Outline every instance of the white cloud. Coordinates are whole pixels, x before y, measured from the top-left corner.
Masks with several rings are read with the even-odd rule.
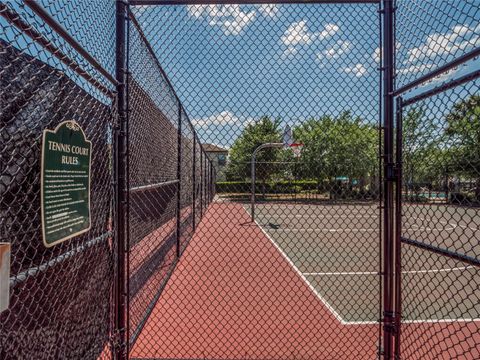
[[[347,73],[350,73],[355,75],[356,77],[360,77],[367,73],[367,70],[363,64],[359,63],[351,67],[347,67],[343,70]]]
[[[342,41],[340,40],[332,46],[328,48],[317,54],[317,58],[320,60],[326,59],[330,60],[331,59],[337,59],[344,54],[349,51],[352,47],[351,43],[348,41]]]
[[[240,5],[236,4],[231,5],[188,5],[187,10],[190,16],[199,19],[205,18],[211,26],[216,26],[222,29],[223,32],[227,35],[239,35],[243,30],[246,27],[253,21],[256,15],[255,11],[246,12],[242,11]]]
[[[305,20],[291,24],[284,34],[281,39],[284,44],[288,46],[303,45],[307,45],[312,43],[315,37],[314,33],[309,31]]]
[[[480,25],[475,26],[457,25],[444,33],[434,33],[428,36],[423,44],[417,47],[408,50],[408,56],[407,61],[414,62],[426,59],[430,59],[436,56],[442,56],[454,53],[459,50],[465,51],[472,48],[480,45],[480,35],[477,34],[480,32]]]
[[[253,118],[245,117],[241,118],[229,111],[223,111],[217,114],[213,114],[205,118],[192,119],[192,125],[204,128],[208,127],[225,126],[244,126],[253,122]]]
[[[336,34],[339,30],[338,26],[334,24],[326,24],[323,30],[319,32],[310,32],[307,26],[306,19],[298,22],[292,23],[281,38],[282,42],[287,46],[304,45],[308,45],[312,43],[316,39],[322,40],[332,36]]]
[[[377,47],[374,51],[374,53],[372,55],[373,60],[377,63],[380,63],[381,54],[381,50],[380,47]]]
[[[318,40],[320,41],[334,36],[339,30],[339,26],[332,24],[326,24],[322,30],[318,32],[313,32],[308,29],[306,20],[301,20],[290,25],[281,38],[281,40],[287,47],[283,55],[284,58],[298,53],[300,47],[311,45],[314,41]]]
[[[327,24],[322,31],[317,34],[318,38],[321,40],[331,37],[336,34],[339,30],[339,26],[335,24]]]
[[[262,4],[264,5],[260,5],[258,9],[261,14],[266,17],[271,17],[271,18],[275,17],[279,10],[279,5],[273,4]]]

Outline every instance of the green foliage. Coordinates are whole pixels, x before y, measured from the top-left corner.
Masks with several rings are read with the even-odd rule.
[[[451,155],[451,159],[455,159],[449,165],[449,170],[470,178],[480,178],[480,95],[474,95],[455,104],[450,112],[446,117],[447,127],[445,133],[449,138]]]
[[[340,176],[347,177],[351,180],[356,179],[363,181],[377,172],[378,160],[378,132],[374,126],[364,123],[361,118],[352,116],[350,112],[344,112],[337,117],[323,116],[318,119],[310,119],[294,129],[294,137],[304,144],[301,159],[303,166],[301,170],[305,177],[320,179],[329,179]]]
[[[438,123],[434,117],[426,115],[423,108],[413,107],[403,116],[403,169],[404,177],[408,183],[416,183],[420,182],[431,183],[442,181],[444,177],[445,169],[445,159],[447,155],[442,145],[442,132],[438,127]]]
[[[243,180],[250,177],[250,164],[253,151],[262,144],[272,142],[281,142],[281,136],[280,119],[273,120],[265,115],[257,121],[247,126],[239,137],[235,141],[230,151],[230,159],[229,166],[227,170],[227,178],[232,179]],[[280,161],[282,156],[278,149],[271,148],[267,148],[258,153],[257,162],[265,162]],[[262,167],[257,170],[256,175],[258,180],[266,181],[272,173],[272,169],[268,167]]]
[[[304,191],[313,191],[318,189],[319,185],[318,181],[312,180],[296,180],[292,181],[277,181],[279,182],[269,181],[264,184],[257,182],[256,185],[256,192],[261,193],[264,191],[266,193],[292,193]],[[216,182],[216,193],[247,193],[251,191],[251,181],[227,181],[225,182]]]
[[[403,118],[403,165],[404,177],[407,184],[420,183],[428,183],[434,186],[446,186],[447,179],[476,179],[476,197],[480,199],[480,95],[474,95],[455,103],[442,122],[433,115],[427,115],[423,109],[418,107],[410,109]],[[458,199],[451,197],[449,201],[459,203]]]

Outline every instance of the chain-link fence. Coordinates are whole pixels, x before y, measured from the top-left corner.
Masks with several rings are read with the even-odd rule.
[[[403,359],[479,358],[480,302],[478,287],[480,282],[478,236],[480,232],[479,194],[480,160],[478,138],[480,126],[479,78],[478,57],[480,53],[480,14],[478,3],[474,1],[448,2],[426,2],[398,1],[396,14],[397,54],[397,82],[399,97],[397,101],[397,157],[400,179],[397,185],[397,269],[402,275],[396,286],[398,326],[396,356]]]
[[[380,202],[379,125],[379,78],[380,26],[377,4],[267,4],[263,5],[186,5],[131,6],[131,10],[177,92],[218,175],[215,186],[216,196],[164,290],[130,353],[133,358],[167,358],[264,359],[325,358],[329,353],[338,358],[375,358],[379,350],[381,309]],[[283,129],[287,124],[292,128],[295,141],[304,145],[299,158],[292,150],[280,148]],[[274,147],[258,150],[252,168],[252,156],[256,148],[265,143],[273,143]],[[180,191],[189,181],[182,179]]]
[[[48,24],[49,19],[36,12],[37,7],[18,1],[0,2],[0,154],[1,179],[0,186],[0,241],[11,243],[10,292],[10,307],[0,314],[0,359],[106,358],[110,357],[111,303],[113,281],[114,241],[112,235],[111,196],[111,180],[112,128],[115,124],[116,114],[114,84],[99,72],[103,67],[93,63]],[[73,120],[79,125],[92,145],[90,190],[91,194],[90,231],[47,249],[42,242],[41,198],[47,196],[64,175],[46,176],[47,191],[41,196],[41,160],[42,134],[45,129],[53,130],[62,123]],[[78,39],[107,68],[103,72],[109,75],[114,58],[112,17],[115,6],[105,3],[95,8],[98,18],[84,16],[92,11],[89,3],[59,5],[55,2],[43,1],[40,10],[47,9],[49,16],[68,29],[77,29]],[[51,229],[58,229],[58,221],[54,217],[46,219]],[[60,194],[53,203],[66,205]],[[102,33],[92,32],[93,28],[110,30]],[[59,207],[47,204],[45,209]]]
[[[234,359],[446,359],[479,357],[479,258],[480,206],[479,101],[480,11],[477,1],[389,1],[213,2],[144,0],[116,1],[0,1],[0,152],[1,156],[0,241],[11,243],[10,304],[0,315],[0,358]],[[65,171],[79,159],[65,158],[66,165],[52,175],[44,170],[52,159],[42,161],[47,135],[58,131],[67,123],[66,138],[73,139],[77,128],[91,144],[89,195],[89,228],[75,237],[64,194],[76,180]],[[47,235],[66,232],[65,241],[52,246]]]
[[[205,209],[212,199],[209,174],[210,162],[206,156],[196,133],[187,115],[134,15],[129,13],[131,23],[128,29],[128,123],[128,178],[129,198],[128,225],[129,263],[128,267],[129,295],[129,343],[133,345],[141,333],[178,261],[193,235],[196,226],[201,220]]]

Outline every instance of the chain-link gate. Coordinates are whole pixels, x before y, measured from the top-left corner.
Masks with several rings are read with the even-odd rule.
[[[395,357],[405,359],[474,359],[480,356],[479,338],[480,322],[479,266],[480,202],[480,157],[479,150],[480,110],[478,57],[480,53],[480,9],[476,1],[425,3],[398,0],[396,13],[397,69],[397,110],[397,161],[396,212],[396,272],[402,275],[396,281],[396,340]],[[424,40],[417,35],[428,32],[429,36]]]
[[[166,181],[180,178],[181,195],[185,187],[190,190],[191,160],[198,155],[189,148],[190,126],[178,118],[176,91],[198,134],[195,140],[216,170],[216,195],[172,274],[165,275],[177,258],[172,245],[170,257],[150,268],[159,277],[152,293],[162,294],[153,303],[147,321],[139,327],[135,317],[146,312],[137,308],[136,296],[130,291],[130,357],[135,358],[233,359],[358,358],[376,358],[381,350],[381,270],[382,232],[380,138],[380,20],[378,3],[313,4],[220,4],[179,6],[180,2],[130,2],[128,59],[131,81],[141,85],[152,101],[139,103],[130,84],[130,126],[140,126],[136,112],[159,108],[171,122],[172,135],[162,131],[173,143],[163,141],[163,161],[177,159],[175,130],[181,121],[181,169],[178,177],[173,166]],[[283,127],[291,125],[295,141],[304,145],[300,156],[281,146]],[[168,232],[141,241],[149,244],[168,242]],[[191,201],[189,190],[184,201],[182,196],[180,212],[187,218]],[[147,152],[148,166],[153,163],[149,144],[156,144],[153,140],[138,142]],[[176,187],[156,190],[161,198],[174,197]],[[130,142],[130,180],[140,169],[134,169],[133,142]],[[130,249],[130,264],[136,263],[137,251]],[[164,79],[159,63],[171,80]],[[148,80],[157,72],[159,81]],[[131,193],[130,204],[132,216],[134,203]],[[150,126],[149,135],[159,137]],[[130,274],[130,289],[136,287]],[[271,142],[273,147],[257,148]],[[143,225],[144,233],[154,234]]]
[[[480,125],[479,74],[480,38],[480,7],[477,0],[286,1],[100,0],[96,1],[0,0],[0,160],[0,241],[11,243],[9,308],[0,313],[0,358],[5,359],[374,359],[475,359],[480,357],[479,317],[479,285]],[[89,230],[58,244],[47,244],[45,223],[52,233],[73,231],[65,206],[72,177],[65,172],[44,173],[45,130],[53,132],[67,122],[69,137],[80,128],[91,143]],[[46,206],[53,215],[43,219]]]

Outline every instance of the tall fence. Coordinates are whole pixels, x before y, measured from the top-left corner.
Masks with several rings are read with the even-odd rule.
[[[396,129],[398,179],[396,190],[397,223],[396,228],[396,254],[397,272],[401,272],[395,288],[396,298],[397,330],[395,356],[404,359],[433,358],[475,358],[479,356],[478,335],[480,313],[478,287],[480,281],[478,248],[479,224],[479,173],[478,132],[480,121],[479,110],[479,77],[478,58],[480,50],[479,8],[474,2],[417,4],[398,0],[396,12],[397,53],[396,58]]]
[[[0,2],[0,242],[11,243],[9,307],[0,313],[0,358],[137,359],[397,359],[480,358],[479,244],[480,224],[480,68],[480,10],[476,1],[277,1],[214,2],[143,0],[95,1],[13,0]],[[48,135],[64,128],[70,142],[79,128],[90,145],[88,196],[88,229],[70,237],[78,219],[70,217],[64,194],[76,180],[61,169],[53,174],[44,171],[51,158],[42,159]],[[252,168],[252,153],[263,143],[281,143],[284,125],[292,127],[294,140],[304,146],[299,154],[286,147],[259,150]],[[50,243],[47,236],[66,231],[61,243]]]

